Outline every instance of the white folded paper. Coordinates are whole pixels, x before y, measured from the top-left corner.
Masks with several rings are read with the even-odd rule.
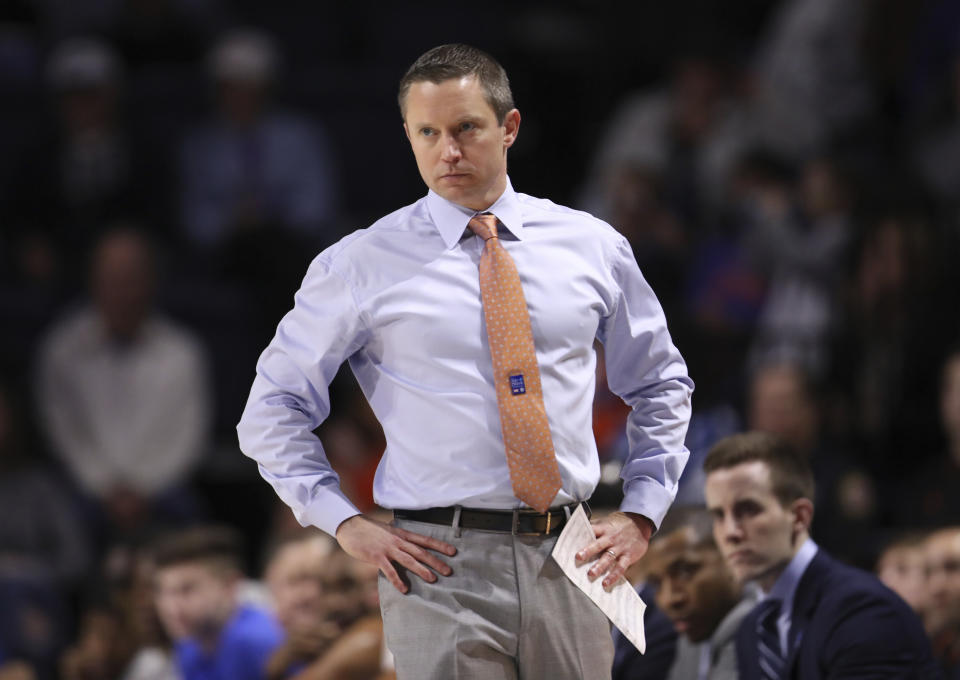
[[[553,557],[567,577],[591,599],[620,631],[641,653],[645,653],[645,641],[643,617],[646,606],[632,586],[626,579],[622,578],[608,591],[602,587],[603,578],[589,581],[587,573],[593,562],[586,562],[578,565],[575,554],[595,539],[595,534],[582,506],[578,506],[560,535],[552,553]]]

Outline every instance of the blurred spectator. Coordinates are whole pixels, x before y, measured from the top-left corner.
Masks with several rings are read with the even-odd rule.
[[[36,450],[30,450],[22,426],[26,418],[19,410],[8,385],[0,381],[0,519],[0,572],[8,576],[17,573],[47,578],[59,587],[70,588],[78,584],[90,563],[90,547],[80,524],[68,490],[64,488],[55,474],[44,466]]]
[[[789,185],[759,185],[747,196],[747,218],[745,244],[761,270],[770,280],[755,334],[752,353],[754,362],[770,358],[799,362],[816,375],[823,375],[827,368],[830,335],[839,321],[837,307],[847,249],[852,237],[851,210],[852,202],[851,189],[835,159],[819,157],[805,163],[796,191]]]
[[[833,363],[832,383],[843,388],[850,408],[850,427],[860,441],[860,460],[881,482],[888,481],[899,489],[904,480],[903,456],[906,451],[912,456],[908,474],[912,474],[936,448],[938,433],[936,407],[938,374],[945,348],[955,336],[957,320],[943,311],[955,307],[955,291],[943,288],[940,258],[944,255],[936,233],[921,210],[909,208],[890,211],[885,209],[872,218],[856,249],[844,324]],[[892,503],[900,492],[880,495]]]
[[[319,433],[330,461],[340,478],[341,489],[355,506],[365,512],[375,509],[373,497],[373,483],[376,471],[386,445],[382,429],[359,386],[351,374],[343,376],[336,386],[341,404],[330,419],[321,426]]]
[[[924,623],[933,643],[934,653],[941,664],[948,679],[955,678],[960,671],[960,528],[955,526],[936,531],[930,535],[926,543],[927,609]]]
[[[960,487],[960,348],[952,350],[942,365],[940,386],[939,411],[942,430],[945,436],[945,450],[939,455],[932,457],[919,467],[909,482],[909,487],[901,503],[897,505],[897,516],[901,523],[909,526],[932,527],[948,524],[960,524],[960,496],[957,492]]]
[[[322,605],[322,588],[323,574],[334,545],[329,536],[312,528],[295,531],[277,544],[266,566],[264,578],[272,599],[276,616],[291,640],[300,630],[305,632],[321,628],[325,615]]]
[[[189,242],[202,248],[220,247],[252,230],[270,229],[261,244],[283,235],[283,230],[306,235],[313,244],[333,241],[328,230],[336,215],[336,171],[325,137],[316,126],[294,116],[274,110],[270,101],[279,73],[279,56],[271,40],[262,33],[246,30],[227,34],[214,46],[207,64],[216,89],[216,109],[210,122],[194,130],[186,139],[182,150],[183,224]]]
[[[772,15],[757,53],[754,69],[751,124],[763,145],[783,155],[800,161],[822,152],[838,137],[850,132],[870,110],[874,96],[866,79],[860,50],[866,0],[785,0]]]
[[[162,178],[152,171],[151,155],[128,123],[122,103],[123,67],[117,55],[109,45],[95,38],[76,37],[57,45],[49,57],[46,74],[56,109],[55,127],[40,140],[29,138],[25,141],[17,171],[13,178],[11,226],[21,233],[27,247],[37,247],[38,242],[49,251],[47,258],[72,275],[79,253],[83,253],[96,240],[105,223],[131,216],[152,217],[160,212],[156,199]]]
[[[180,148],[181,223],[186,241],[198,261],[195,266],[205,275],[247,286],[247,312],[264,338],[272,336],[277,320],[289,309],[292,296],[301,283],[302,274],[315,254],[338,238],[336,223],[338,210],[338,169],[324,131],[312,120],[274,107],[274,94],[282,74],[279,53],[269,36],[253,30],[237,30],[222,37],[211,50],[206,64],[213,88],[214,106],[210,120],[189,130]]]
[[[594,159],[579,202],[582,208],[618,227],[615,219],[624,217],[624,203],[628,206],[632,191],[651,191],[637,179],[658,177],[665,205],[680,218],[681,224],[662,223],[647,226],[650,236],[668,247],[683,237],[681,225],[699,226],[703,207],[715,205],[725,192],[730,168],[750,137],[742,107],[733,95],[722,59],[691,54],[677,61],[668,88],[633,93],[619,106],[594,153]],[[642,193],[635,200],[644,201]]]
[[[736,680],[738,676],[735,643],[735,635],[741,621],[757,602],[753,593],[745,594],[727,567],[712,535],[712,520],[703,513],[691,517],[685,526],[655,540],[645,558],[647,582],[656,590],[656,603],[669,617],[679,635],[675,660],[668,676],[668,680],[684,680],[695,678],[702,680]]]
[[[0,680],[36,680],[37,677],[34,671],[28,664],[19,661],[5,662],[3,658],[0,658]]]
[[[37,395],[43,423],[55,450],[74,480],[98,504],[111,530],[133,531],[151,519],[185,519],[197,511],[187,489],[192,469],[204,451],[209,415],[205,359],[196,340],[186,331],[158,314],[151,305],[155,276],[155,255],[148,241],[134,230],[122,229],[106,235],[95,250],[91,273],[92,301],[56,323],[40,353]]]
[[[77,517],[77,510],[68,489],[40,461],[35,448],[29,448],[23,427],[25,417],[16,407],[15,396],[7,385],[0,381],[0,613],[0,649],[8,658],[19,659],[30,665],[41,678],[49,678],[54,670],[51,663],[65,642],[69,627],[67,603],[91,562],[89,539]]]
[[[84,609],[77,639],[60,659],[60,680],[180,680],[174,665],[170,643],[161,630],[153,601],[153,564],[146,552],[133,546],[115,545],[108,549],[101,570],[94,580],[93,599]]]
[[[912,160],[927,188],[940,200],[955,209],[960,199],[956,188],[960,185],[960,59],[958,59],[951,70],[944,96],[945,103],[939,118],[931,122],[918,133],[913,152]]]
[[[786,440],[811,466],[816,481],[815,502],[818,511],[813,518],[812,534],[820,545],[850,562],[865,563],[867,555],[873,554],[869,529],[877,515],[877,492],[871,478],[855,465],[823,428],[823,395],[818,392],[810,374],[793,362],[771,362],[757,369],[750,380],[747,429],[775,434]]]
[[[923,620],[927,618],[928,599],[927,586],[926,536],[922,534],[907,534],[892,541],[886,545],[877,560],[875,572],[881,581],[899,595]]]
[[[371,565],[353,559],[336,546],[312,536],[278,553],[272,564],[273,578],[267,580],[275,587],[284,581],[283,572],[309,570],[319,580],[300,591],[303,606],[309,598],[316,606],[308,608],[297,604],[289,597],[289,583],[281,586],[278,599],[278,614],[285,623],[286,641],[276,651],[270,661],[268,677],[272,679],[291,678],[298,680],[357,680],[376,677],[383,667],[384,640],[377,588],[377,569]]]
[[[195,527],[169,535],[155,544],[152,553],[155,565],[156,605],[165,631],[174,641],[177,665],[184,680],[204,680],[210,678],[229,678],[233,680],[253,680],[266,678],[267,660],[283,639],[283,632],[274,618],[265,611],[239,601],[241,547],[239,537],[231,530],[219,527]]]

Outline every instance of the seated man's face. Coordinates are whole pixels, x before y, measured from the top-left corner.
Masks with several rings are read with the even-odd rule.
[[[797,549],[797,539],[804,527],[794,507],[784,507],[774,493],[770,470],[766,462],[750,461],[728,468],[716,470],[708,474],[705,484],[706,504],[714,519],[714,536],[729,568],[738,582],[757,581],[765,590],[769,590],[779,573],[790,561]]]
[[[655,542],[651,549],[647,576],[648,582],[656,588],[656,603],[672,621],[677,632],[686,636],[691,642],[698,643],[710,638],[721,621],[740,599],[740,588],[727,568],[719,551],[711,545],[695,545],[692,530],[681,529]]]
[[[347,628],[368,612],[370,601],[369,593],[370,573],[359,561],[340,551],[335,551],[325,566],[322,577],[323,602],[322,609],[327,620],[335,623],[342,629]]]
[[[886,585],[899,595],[917,612],[923,614],[926,609],[926,585],[927,576],[925,555],[922,546],[899,545],[886,549],[877,563],[877,576]]]
[[[194,562],[168,566],[157,569],[155,580],[155,596],[157,609],[162,625],[169,636],[175,640],[191,638],[203,641],[215,639],[222,627],[230,617],[236,607],[236,575],[219,567],[201,562]]]
[[[321,542],[310,540],[293,543],[281,549],[270,563],[266,575],[266,581],[274,601],[277,618],[286,630],[303,629],[311,629],[322,623],[324,617],[322,587],[323,574],[330,550]]]
[[[938,531],[931,535],[926,542],[926,563],[927,607],[925,622],[929,632],[935,633],[946,628],[960,625],[960,529],[952,528]]]

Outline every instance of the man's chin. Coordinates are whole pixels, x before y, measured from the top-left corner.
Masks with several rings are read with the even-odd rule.
[[[740,585],[762,578],[768,569],[761,565],[742,565],[731,568],[734,578]]]

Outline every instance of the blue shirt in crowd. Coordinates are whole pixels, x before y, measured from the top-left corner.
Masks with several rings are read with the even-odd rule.
[[[224,628],[216,648],[211,654],[206,654],[197,641],[189,639],[178,642],[175,647],[177,664],[184,680],[259,680],[266,677],[265,668],[270,655],[283,642],[283,632],[277,621],[268,612],[249,606],[240,606]]]

